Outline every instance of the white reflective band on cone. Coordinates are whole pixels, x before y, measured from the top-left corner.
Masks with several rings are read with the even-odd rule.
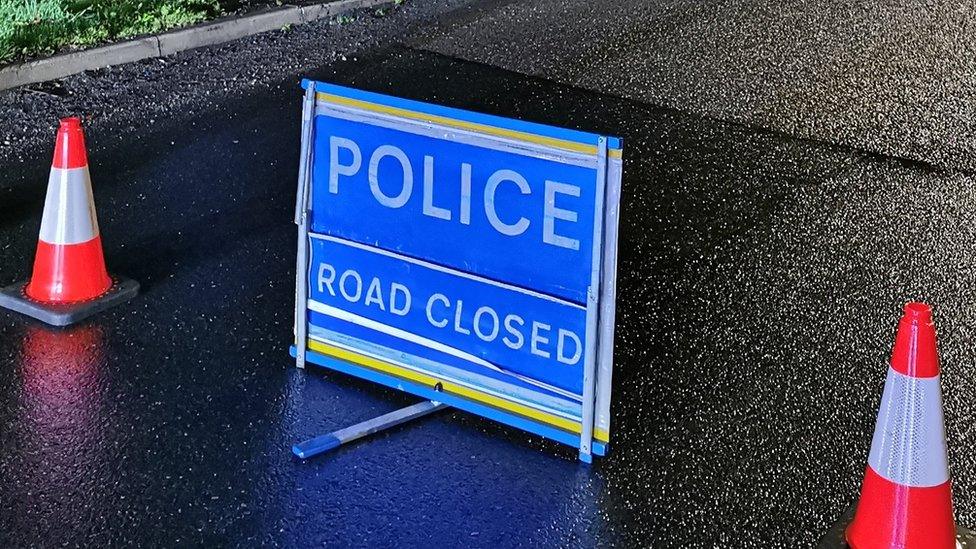
[[[941,485],[949,480],[943,418],[941,391],[938,377],[917,378],[904,375],[889,367],[869,457],[869,465],[881,476],[900,485],[915,487],[924,487]]]
[[[52,244],[75,244],[89,241],[99,235],[92,195],[88,167],[69,169],[51,168],[40,232],[40,240]]]

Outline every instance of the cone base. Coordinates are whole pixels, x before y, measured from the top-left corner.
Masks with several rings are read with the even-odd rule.
[[[106,293],[96,299],[78,303],[54,304],[42,303],[31,299],[25,294],[26,281],[17,283],[0,290],[0,308],[8,309],[31,317],[54,326],[66,326],[82,320],[104,310],[127,301],[138,294],[139,286],[138,282],[120,277],[113,277],[113,284]]]
[[[853,520],[856,509],[856,502],[841,517],[819,541],[816,545],[816,549],[845,549],[849,547],[845,538],[845,532],[847,528]],[[976,549],[976,533],[972,530],[956,525],[956,547],[960,549]]]

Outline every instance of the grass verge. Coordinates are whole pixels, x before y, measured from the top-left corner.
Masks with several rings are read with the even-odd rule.
[[[16,60],[53,53],[71,46],[86,46],[143,34],[155,33],[168,29],[188,25],[212,18],[223,13],[220,0],[0,0],[0,65]]]

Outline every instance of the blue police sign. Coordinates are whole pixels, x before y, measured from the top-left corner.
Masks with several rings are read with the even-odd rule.
[[[606,453],[608,440],[618,213],[621,171],[620,139],[467,112],[307,80],[296,222],[299,226],[295,357],[300,367],[307,361],[420,395],[578,447],[583,460]]]

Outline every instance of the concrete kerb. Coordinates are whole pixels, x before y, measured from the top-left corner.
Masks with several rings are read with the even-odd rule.
[[[360,9],[392,4],[394,0],[338,0],[309,6],[284,6],[253,14],[211,22],[154,36],[144,37],[0,68],[0,90],[52,80],[90,70],[152,58],[166,56],[183,51],[227,42],[256,34],[280,29],[287,26],[303,24]]]

